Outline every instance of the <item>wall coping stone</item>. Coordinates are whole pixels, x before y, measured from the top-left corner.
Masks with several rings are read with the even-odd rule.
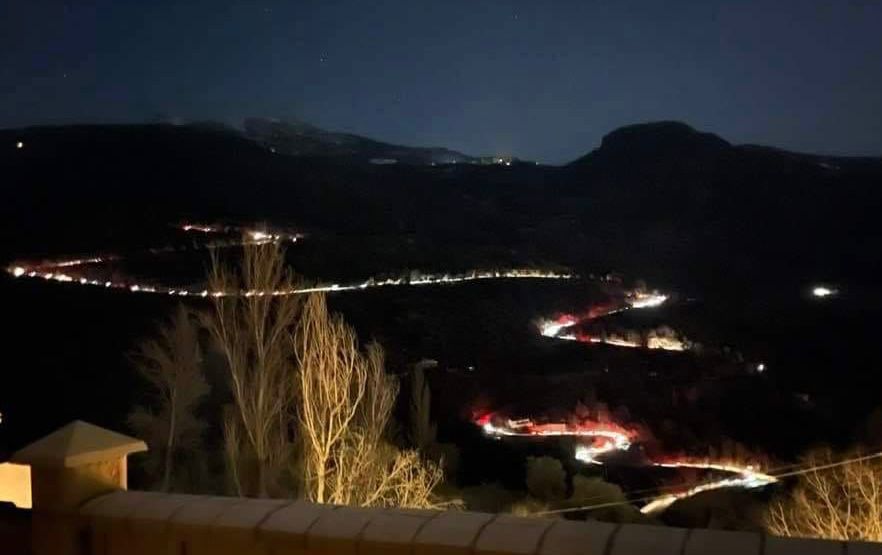
[[[79,518],[108,555],[139,551],[168,540],[169,549],[180,549],[180,542],[187,543],[187,553],[234,553],[244,555],[286,554],[389,555],[745,555],[882,555],[882,543],[845,542],[765,536],[759,533],[664,527],[636,524],[617,525],[602,522],[557,520],[469,512],[345,507],[313,504],[300,500],[249,499],[188,495],[118,491],[86,502],[76,514],[57,515],[58,519]]]

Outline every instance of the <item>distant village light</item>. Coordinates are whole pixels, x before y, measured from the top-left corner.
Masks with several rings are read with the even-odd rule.
[[[817,286],[812,289],[812,295],[819,298],[823,298],[837,294],[835,290],[824,286]]]
[[[25,144],[21,141],[18,141],[16,144],[16,148],[18,149],[22,149],[24,145]]]

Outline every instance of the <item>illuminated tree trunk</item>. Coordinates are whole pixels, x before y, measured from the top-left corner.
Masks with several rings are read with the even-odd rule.
[[[373,343],[363,352],[359,348],[355,332],[337,315],[329,315],[323,294],[312,294],[306,302],[295,338],[295,348],[299,365],[300,389],[298,412],[300,437],[303,443],[305,496],[313,502],[368,506],[433,507],[432,492],[443,476],[440,468],[421,459],[416,451],[401,452],[382,441],[398,391],[397,381],[385,372],[382,348]]]
[[[255,494],[264,497],[269,494],[290,454],[289,436],[293,425],[292,408],[297,392],[297,380],[291,335],[300,313],[301,301],[298,295],[273,295],[272,292],[295,289],[293,274],[285,265],[282,249],[276,244],[246,244],[239,267],[224,266],[213,253],[209,283],[212,291],[227,293],[221,296],[213,296],[215,312],[206,322],[227,363],[237,422],[227,421],[228,430],[225,441],[243,441],[242,445],[227,445],[228,463],[240,494],[244,483],[255,484]],[[247,448],[257,462],[251,478],[242,475],[245,470],[240,468],[242,448]]]

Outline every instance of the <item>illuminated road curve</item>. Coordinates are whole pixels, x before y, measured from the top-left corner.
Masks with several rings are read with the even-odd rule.
[[[475,424],[481,427],[485,434],[493,438],[512,437],[570,437],[589,438],[594,442],[590,445],[580,445],[576,447],[574,459],[587,464],[602,464],[598,457],[616,451],[627,451],[637,439],[637,434],[613,423],[602,423],[586,422],[576,425],[565,423],[536,424],[528,419],[514,421],[510,420],[500,423],[491,412],[475,420]],[[695,485],[679,492],[663,494],[651,500],[639,510],[645,514],[654,514],[662,511],[675,502],[708,491],[726,488],[737,488],[750,489],[764,487],[778,481],[775,477],[762,472],[753,465],[704,461],[684,460],[669,462],[651,462],[651,466],[665,468],[683,468],[722,472],[729,476]]]
[[[484,280],[505,279],[574,279],[573,274],[531,269],[517,269],[482,271],[476,270],[461,274],[423,274],[415,278],[408,277],[381,279],[371,278],[359,283],[349,284],[321,284],[317,286],[268,291],[249,290],[235,292],[165,286],[160,284],[90,279],[77,276],[61,270],[61,266],[42,264],[38,267],[34,267],[19,264],[8,267],[7,272],[17,278],[37,278],[50,281],[124,290],[136,293],[148,293],[187,297],[222,297],[234,295],[251,296],[281,296],[303,294],[314,292],[336,292],[353,291],[392,286],[416,286],[450,284]],[[89,259],[88,265],[105,262],[109,259]],[[69,266],[75,266],[74,261],[65,261]]]
[[[675,502],[703,492],[725,488],[759,488],[777,482],[776,478],[760,471],[752,465],[740,465],[731,463],[686,461],[659,463],[653,461],[652,466],[670,468],[685,468],[723,472],[729,476],[693,486],[676,493],[664,494],[652,500],[641,508],[641,512],[648,514],[661,512]],[[625,299],[624,306],[595,308],[582,317],[566,315],[539,323],[539,333],[545,337],[634,348],[643,347],[643,344],[621,338],[579,335],[571,330],[584,321],[601,318],[624,310],[660,307],[669,297],[658,293],[633,293]],[[576,447],[575,458],[581,462],[589,464],[601,464],[597,457],[616,450],[625,451],[637,437],[621,430],[587,433],[568,428],[565,432],[553,435],[568,435],[578,437],[607,435],[611,440],[590,446],[581,445]],[[682,343],[674,339],[657,337],[649,339],[645,346],[650,349],[659,349],[680,351],[685,349]],[[522,434],[483,425],[486,433],[498,437],[508,435],[550,435],[527,430]]]
[[[497,438],[506,437],[561,437],[566,436],[592,439],[592,445],[581,444],[576,447],[576,459],[588,463],[600,464],[596,457],[614,451],[625,451],[630,448],[633,434],[617,425],[593,423],[575,426],[560,423],[548,424],[534,424],[531,420],[513,421],[509,420],[503,425],[494,424],[492,420],[492,414],[488,414],[476,421],[486,435]]]
[[[121,260],[120,256],[106,255],[32,263],[19,262],[7,267],[7,273],[16,278],[30,278],[133,292],[185,297],[221,297],[233,295],[250,296],[281,296],[303,294],[315,292],[334,292],[355,291],[381,287],[406,286],[442,285],[484,280],[511,279],[551,279],[564,280],[578,277],[570,273],[529,268],[498,270],[475,270],[458,274],[447,273],[410,275],[406,277],[377,279],[372,277],[359,283],[341,284],[320,284],[315,286],[269,291],[215,291],[190,287],[174,287],[160,284],[125,280],[105,280],[91,279],[76,273],[74,269]],[[242,241],[230,241],[219,243],[205,243],[204,248],[241,246],[249,244],[261,244],[298,241],[303,235],[284,232],[209,225],[185,224],[179,228],[187,232],[196,232],[206,234],[240,232],[244,235]],[[174,248],[150,249],[153,254],[176,252]]]
[[[598,319],[631,309],[641,309],[654,308],[662,305],[668,300],[668,296],[657,292],[650,293],[642,292],[630,292],[621,306],[606,306],[594,307],[585,314],[580,316],[565,314],[554,319],[543,320],[538,325],[540,335],[550,338],[587,343],[604,344],[618,347],[658,349],[673,351],[684,351],[687,347],[682,340],[675,337],[649,336],[645,343],[620,336],[597,336],[579,332],[576,328],[581,324],[585,322]]]
[[[654,514],[662,511],[678,500],[687,498],[703,492],[726,488],[736,488],[751,489],[764,487],[779,481],[776,477],[763,473],[752,465],[742,465],[705,462],[675,462],[673,463],[653,463],[656,467],[702,469],[729,473],[733,475],[714,481],[706,482],[689,488],[677,493],[664,494],[649,502],[640,509],[643,514]]]

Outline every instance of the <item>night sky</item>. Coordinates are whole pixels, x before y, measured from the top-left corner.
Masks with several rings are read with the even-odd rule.
[[[605,133],[624,124],[676,118],[735,142],[763,143],[796,150],[845,154],[882,155],[882,2],[875,0],[663,1],[517,0],[226,2],[142,0],[6,0],[0,10],[0,127],[77,122],[143,122],[166,116],[237,123],[247,116],[299,118],[332,130],[346,130],[402,144],[447,146],[473,154],[507,153],[551,163],[567,162],[596,146]]]

